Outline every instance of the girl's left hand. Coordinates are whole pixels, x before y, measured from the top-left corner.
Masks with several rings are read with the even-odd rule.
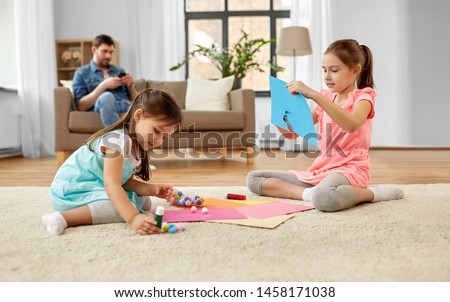
[[[152,195],[157,197],[165,199],[169,202],[171,200],[173,191],[173,187],[171,185],[159,184],[155,184],[154,187],[154,191]]]
[[[314,94],[317,92],[300,81],[290,81],[286,86],[286,87],[292,95],[296,95],[296,94],[300,93],[306,98],[310,99],[314,99]]]

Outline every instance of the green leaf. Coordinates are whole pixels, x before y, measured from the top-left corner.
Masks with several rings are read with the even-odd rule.
[[[263,46],[271,43],[275,43],[275,39],[264,40],[263,38],[251,39],[245,31],[241,30],[242,35],[238,40],[231,48],[219,48],[216,43],[213,43],[208,47],[200,45],[195,45],[196,49],[186,54],[185,59],[170,68],[171,71],[176,70],[188,63],[188,61],[197,56],[206,56],[211,62],[221,73],[224,78],[233,74],[237,78],[244,78],[246,74],[249,70],[256,70],[260,72],[264,72],[261,66],[263,64],[269,64],[273,70],[278,71],[284,70],[284,67],[274,65],[269,62],[257,62],[257,55]]]

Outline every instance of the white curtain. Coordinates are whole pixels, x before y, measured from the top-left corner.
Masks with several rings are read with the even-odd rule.
[[[335,25],[333,16],[335,11],[334,6],[336,1],[330,0],[298,0],[292,2],[291,15],[291,26],[303,26],[309,29],[312,51],[312,55],[297,57],[297,71],[296,69],[297,78],[316,90],[321,90],[323,81],[322,78],[322,60],[323,54],[328,46],[334,39],[332,30]]]
[[[184,0],[134,0],[129,2],[129,14],[130,30],[132,34],[131,43],[134,55],[134,79],[145,78],[143,79],[164,81],[171,80],[183,80],[185,77],[185,68],[175,71],[168,70],[185,57]]]
[[[56,83],[56,74],[53,0],[15,0],[15,7],[16,43],[17,55],[18,90],[22,119],[22,152],[25,157],[36,157],[54,155],[54,120],[53,89]]]
[[[322,65],[322,60],[323,54],[328,46],[334,40],[332,30],[335,24],[333,17],[335,11],[334,6],[334,0],[297,0],[292,2],[291,13],[291,26],[302,26],[308,28],[311,42],[312,51],[311,55],[295,57],[296,63],[296,80],[300,80],[315,90],[319,91],[323,88]],[[300,137],[295,140],[285,140],[284,145],[281,149],[284,151],[308,151],[303,149],[303,139]],[[308,99],[308,105],[312,108],[314,102]],[[289,71],[293,74],[293,66],[291,66]],[[316,125],[316,132],[318,132],[318,125]]]

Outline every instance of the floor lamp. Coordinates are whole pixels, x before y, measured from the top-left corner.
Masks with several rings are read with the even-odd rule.
[[[281,29],[279,37],[277,43],[276,54],[284,56],[292,56],[294,61],[294,76],[292,80],[296,80],[296,56],[299,56],[311,54],[312,52],[309,34],[308,29],[304,27],[296,26],[286,27]]]

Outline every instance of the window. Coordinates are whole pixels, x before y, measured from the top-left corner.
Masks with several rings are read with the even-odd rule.
[[[247,32],[251,38],[276,39],[277,34],[282,27],[288,26],[290,15],[291,0],[254,0],[250,1],[234,0],[185,0],[186,40],[186,48],[188,52],[195,50],[197,44],[208,47],[215,42],[219,47],[226,48],[233,46],[241,36],[241,31]],[[271,43],[263,47],[257,55],[257,61],[261,63],[264,73],[255,70],[249,71],[242,81],[242,88],[250,88],[256,91],[258,95],[267,95],[269,88],[268,75],[280,76],[280,72],[276,73],[270,66],[269,61],[283,67],[287,67],[288,61],[286,57],[275,55],[276,43]],[[221,74],[207,58],[197,57],[187,62],[187,77],[210,79],[220,78]]]

